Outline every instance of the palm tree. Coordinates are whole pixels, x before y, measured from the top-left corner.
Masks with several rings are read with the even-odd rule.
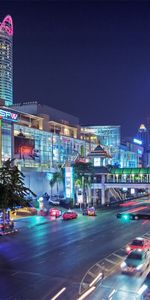
[[[57,184],[57,197],[59,194],[59,184],[63,179],[63,170],[64,169],[60,168],[59,169],[57,172],[53,173],[53,176],[49,183],[51,188],[51,200],[52,198],[52,191],[55,184]]]
[[[17,206],[15,205],[23,206],[27,206],[28,202],[30,202],[25,199],[30,193],[31,195],[36,196],[31,190],[24,185],[24,177],[25,177],[22,172],[18,169],[18,167],[14,165],[14,159],[12,160],[8,159],[8,160],[4,162],[3,166],[0,169],[0,209],[2,210],[3,214],[3,223],[5,226],[6,210],[9,208],[13,208]]]
[[[91,189],[90,188],[91,184],[91,180],[90,180],[92,173],[93,175],[93,170],[94,170],[91,163],[86,163],[78,162],[74,164],[75,176],[75,186],[77,186],[76,183],[80,183],[80,185],[81,186],[77,185],[82,188],[83,198],[83,202],[86,202],[85,195],[86,194],[90,198]]]

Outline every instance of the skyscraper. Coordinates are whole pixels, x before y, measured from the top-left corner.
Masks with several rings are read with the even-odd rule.
[[[13,22],[11,16],[7,15],[0,24],[0,99],[2,99],[5,101],[5,105],[8,106],[13,104],[13,40],[12,42],[13,34]]]

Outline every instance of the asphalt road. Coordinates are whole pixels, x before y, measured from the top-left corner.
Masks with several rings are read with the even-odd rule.
[[[17,226],[21,228],[18,233],[0,238],[0,300],[50,300],[59,291],[65,287],[66,289],[58,299],[65,300],[73,300],[78,298],[78,294],[80,283],[88,269],[97,262],[103,259],[116,250],[121,248],[135,237],[142,235],[146,232],[150,231],[150,225],[149,221],[143,222],[142,220],[126,222],[116,218],[116,212],[119,210],[108,209],[99,211],[97,217],[90,217],[79,215],[77,220],[63,221],[60,219],[47,220],[43,217],[36,216],[18,221]]]

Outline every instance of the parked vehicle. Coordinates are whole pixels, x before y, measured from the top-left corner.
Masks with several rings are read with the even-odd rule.
[[[50,197],[48,201],[50,205],[55,205],[56,206],[60,204],[60,198],[59,200],[58,196],[52,196],[51,199]]]
[[[33,207],[22,207],[18,208],[11,212],[12,214],[16,215],[20,216],[18,215],[30,216],[38,214],[37,213],[37,209]]]

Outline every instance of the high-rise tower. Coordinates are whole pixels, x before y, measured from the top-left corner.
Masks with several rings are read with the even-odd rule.
[[[0,24],[0,98],[4,100],[6,105],[8,106],[13,104],[13,40],[12,42],[13,34],[13,22],[11,16],[7,15]]]

